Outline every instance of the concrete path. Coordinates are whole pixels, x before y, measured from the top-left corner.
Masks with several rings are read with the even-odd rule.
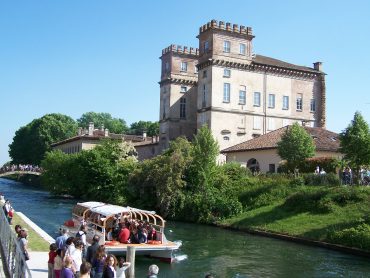
[[[48,252],[30,252],[30,259],[27,263],[28,267],[30,270],[33,278],[41,278],[48,277],[48,262],[47,264],[48,258]]]

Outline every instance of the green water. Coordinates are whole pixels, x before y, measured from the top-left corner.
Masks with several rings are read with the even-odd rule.
[[[175,222],[168,222],[166,235],[169,240],[181,240],[183,244],[177,255],[178,261],[172,264],[163,263],[153,259],[137,257],[136,262],[136,277],[146,277],[148,265],[155,263],[160,267],[160,277],[204,277],[206,273],[211,273],[218,277],[345,277],[370,277],[370,259],[350,255],[321,248],[306,246],[279,240],[250,235],[244,233],[231,231],[209,226]],[[32,220],[52,236],[56,236],[60,224],[70,217],[72,205],[76,202],[75,200],[55,199],[51,198],[49,193],[8,180],[0,179],[0,191],[12,201],[15,209],[24,213]]]

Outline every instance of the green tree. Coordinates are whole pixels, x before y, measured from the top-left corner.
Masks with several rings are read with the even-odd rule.
[[[103,126],[109,130],[110,132],[118,134],[122,134],[127,133],[128,129],[126,123],[123,119],[117,118],[113,118],[110,113],[105,113],[87,112],[82,115],[77,121],[80,127],[87,128],[88,128],[90,122],[93,122],[95,127],[99,128]]]
[[[30,123],[16,131],[13,141],[9,146],[9,154],[15,164],[21,163],[24,164],[39,164],[44,157],[45,153],[51,150],[51,144],[61,140],[63,140],[73,136],[77,133],[77,125],[75,121],[68,116],[60,114],[47,114],[40,118],[34,120]]]
[[[158,122],[144,121],[138,121],[140,122],[135,122],[131,124],[130,128],[130,132],[131,134],[142,135],[143,131],[146,131],[148,136],[155,136],[159,134],[159,124]]]
[[[347,128],[342,131],[339,135],[340,141],[340,152],[344,154],[344,159],[350,162],[350,164],[354,166],[356,171],[357,177],[359,177],[359,172],[362,166],[366,166],[370,165],[370,132],[368,123],[365,121],[360,112],[356,112],[352,121]]]
[[[304,128],[297,123],[292,124],[294,125],[288,127],[282,137],[280,142],[277,143],[278,149],[278,153],[281,158],[286,160],[287,162],[288,169],[292,170],[296,169],[299,163],[303,162],[307,158],[315,156],[315,145],[313,140],[310,135],[306,132]]]
[[[219,147],[217,142],[214,138],[209,128],[205,125],[200,128],[194,138],[193,145],[193,161],[191,167],[189,171],[188,178],[191,186],[195,189],[199,190],[204,191],[204,189],[212,184],[212,179],[214,175],[216,168],[217,164],[216,160],[219,153]]]

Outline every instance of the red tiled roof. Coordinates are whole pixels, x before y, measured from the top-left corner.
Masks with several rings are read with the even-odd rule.
[[[244,142],[233,146],[228,148],[221,151],[221,153],[239,152],[246,151],[250,151],[266,149],[272,149],[277,148],[277,144],[286,130],[290,126],[286,126],[276,130]],[[303,127],[311,136],[314,140],[316,146],[316,150],[323,151],[329,151],[338,152],[340,143],[339,142],[338,134],[327,130],[322,128]]]
[[[319,71],[309,67],[292,64],[287,62],[276,59],[269,57],[261,55],[257,55],[252,59],[253,63],[266,65],[275,66],[280,68],[284,68],[297,70],[315,73],[323,73]]]

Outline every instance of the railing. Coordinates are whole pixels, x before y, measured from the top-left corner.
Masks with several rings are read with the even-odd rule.
[[[12,230],[5,215],[3,210],[1,208],[0,217],[0,248],[1,256],[3,261],[3,265],[4,271],[8,274],[7,277],[18,278],[28,278],[32,277],[31,273],[27,265],[22,251],[15,234]]]

